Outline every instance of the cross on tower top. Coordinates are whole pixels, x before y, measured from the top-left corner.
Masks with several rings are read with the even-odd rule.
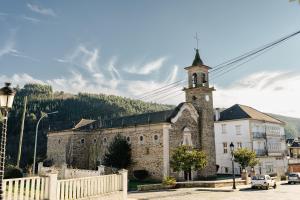
[[[196,35],[194,37],[197,43],[197,50],[198,48],[198,44],[199,40],[197,32],[196,31]]]

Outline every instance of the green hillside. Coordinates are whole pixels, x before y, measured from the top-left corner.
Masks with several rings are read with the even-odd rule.
[[[34,142],[35,128],[38,119],[39,119],[41,111],[46,112],[59,111],[59,114],[51,115],[40,123],[40,130],[38,136],[38,160],[43,160],[46,155],[46,145],[47,139],[46,135],[49,130],[51,131],[72,128],[81,118],[92,119],[108,119],[121,116],[169,109],[173,106],[148,103],[138,100],[111,95],[97,94],[91,94],[81,93],[76,95],[66,94],[63,92],[53,92],[51,86],[35,84],[28,84],[21,88],[17,88],[17,95],[16,95],[12,111],[10,113],[8,125],[8,135],[7,158],[8,163],[12,164],[16,164],[17,151],[19,142],[19,138],[24,96],[28,96],[28,103],[25,123],[25,127],[23,141],[22,157],[21,166],[26,167],[32,163]]]
[[[285,132],[288,138],[300,137],[300,118],[296,118],[290,117],[274,114],[269,114],[272,116],[280,120],[285,122],[286,123],[285,128]]]

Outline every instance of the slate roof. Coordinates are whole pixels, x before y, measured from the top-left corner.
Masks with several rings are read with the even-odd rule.
[[[300,141],[294,141],[291,145],[290,147],[295,147],[299,148],[300,146]]]
[[[127,127],[132,126],[150,124],[166,122],[170,122],[170,121],[177,113],[180,109],[184,103],[182,103],[173,109],[168,110],[141,114],[128,116],[120,117],[107,120],[98,120],[92,123],[90,123],[90,126],[81,127],[78,129],[90,129],[91,126],[93,128],[92,129],[113,128]]]
[[[196,52],[194,60],[192,64],[192,66],[199,66],[203,65],[203,61],[201,59],[199,54],[199,50],[197,49],[196,48]]]
[[[243,119],[252,119],[269,122],[274,123],[283,124],[285,123],[281,121],[264,113],[257,110],[251,107],[243,105],[237,104],[236,104],[231,107],[221,112],[220,117],[220,121],[230,120]]]

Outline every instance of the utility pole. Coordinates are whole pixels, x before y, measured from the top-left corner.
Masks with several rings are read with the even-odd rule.
[[[16,165],[19,169],[20,165],[20,164],[22,149],[23,134],[24,130],[24,125],[26,113],[27,100],[27,96],[25,96],[24,99],[24,104],[22,117],[21,126],[20,134],[19,143],[18,154],[17,161],[17,165]]]

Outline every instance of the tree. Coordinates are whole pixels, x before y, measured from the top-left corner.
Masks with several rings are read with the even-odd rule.
[[[196,149],[191,148],[193,147],[183,145],[176,148],[173,152],[170,163],[174,171],[178,172],[183,171],[187,173],[189,175],[186,177],[190,177],[190,171],[193,170],[200,170],[204,168],[207,164],[207,158],[204,152]]]
[[[128,142],[125,137],[119,134],[115,136],[113,140],[110,144],[107,152],[104,156],[104,164],[107,166],[109,166],[120,169],[125,169],[129,167],[132,161],[131,158],[131,146]]]
[[[253,167],[259,163],[258,159],[256,159],[256,154],[255,152],[250,150],[246,148],[240,148],[236,150],[235,150],[233,154],[234,154],[234,161],[240,164],[242,168],[243,169],[244,169],[249,166],[252,167]]]

